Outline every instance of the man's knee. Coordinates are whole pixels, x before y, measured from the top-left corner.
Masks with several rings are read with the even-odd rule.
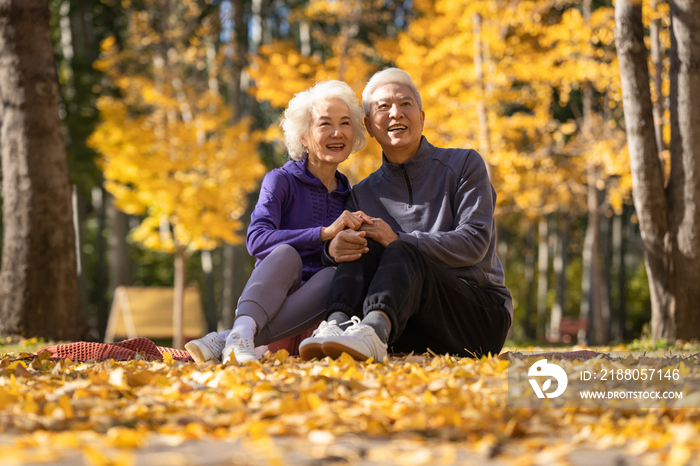
[[[382,254],[385,248],[379,243],[373,239],[367,238],[367,245],[370,254],[374,254],[377,255]]]
[[[411,260],[420,257],[421,253],[415,246],[410,243],[405,241],[398,240],[392,242],[386,247],[385,252],[389,257],[395,258],[401,260]]]

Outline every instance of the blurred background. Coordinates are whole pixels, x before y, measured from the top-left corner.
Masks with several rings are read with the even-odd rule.
[[[498,250],[514,300],[515,316],[510,338],[517,342],[628,342],[648,335],[651,307],[640,232],[631,196],[632,185],[625,133],[618,63],[614,40],[615,17],[612,1],[414,0],[51,0],[51,25],[62,98],[60,107],[74,192],[75,223],[79,237],[79,281],[83,312],[95,339],[103,339],[115,289],[119,286],[173,286],[176,278],[197,288],[209,331],[231,327],[236,301],[254,265],[242,242],[263,173],[287,161],[278,124],[281,112],[294,94],[325,78],[343,79],[359,94],[372,73],[390,66],[400,66],[412,76],[422,96],[426,120],[424,135],[435,145],[476,149],[485,157],[497,195]],[[668,4],[645,1],[643,10],[648,47],[656,47],[657,58],[650,58],[652,99],[658,110],[657,127],[662,159],[668,159],[668,52],[670,45]],[[354,184],[379,167],[381,150],[373,139],[366,149],[340,166]]]

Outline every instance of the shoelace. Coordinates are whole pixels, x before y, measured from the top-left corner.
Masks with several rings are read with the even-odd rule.
[[[328,322],[322,322],[320,326],[312,332],[312,337],[320,337],[333,335],[337,332],[334,332],[334,327],[338,327],[338,326],[335,320]]]
[[[359,323],[347,328],[345,334],[348,335],[360,335],[364,336],[364,335],[374,331],[369,325]]]
[[[365,324],[362,324],[360,318],[356,316],[352,316],[350,320],[340,325],[353,324],[345,329],[345,334],[362,334],[367,332],[370,327]]]
[[[248,351],[253,351],[254,347],[253,340],[240,337],[241,336],[237,336],[232,338],[232,342],[234,347]]]
[[[210,336],[208,335],[203,339],[203,343],[216,352],[220,352],[224,349],[225,345],[225,340],[221,339],[216,335],[211,336],[210,338],[205,338]]]

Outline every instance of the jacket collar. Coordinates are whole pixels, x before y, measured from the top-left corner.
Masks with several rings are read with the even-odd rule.
[[[434,146],[428,142],[424,135],[422,136],[419,148],[415,155],[410,159],[402,164],[395,164],[388,161],[383,151],[382,154],[382,164],[381,168],[384,174],[390,177],[404,177],[404,170],[408,173],[410,180],[414,178],[427,168],[427,163],[432,156],[434,150]]]
[[[317,177],[307,170],[307,164],[308,158],[305,158],[300,161],[289,161],[284,165],[283,169],[302,182],[309,185],[326,188],[324,184]],[[346,176],[337,170],[335,175],[338,181],[338,187],[332,192],[341,195],[349,195],[351,187]]]

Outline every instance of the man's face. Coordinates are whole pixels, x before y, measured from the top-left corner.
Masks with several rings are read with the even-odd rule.
[[[388,158],[393,162],[391,155],[395,154],[402,158],[401,163],[414,155],[419,148],[422,133],[425,114],[419,109],[417,98],[409,87],[403,84],[390,83],[377,88],[371,95],[370,116],[365,118],[365,123],[368,133],[379,142]]]

